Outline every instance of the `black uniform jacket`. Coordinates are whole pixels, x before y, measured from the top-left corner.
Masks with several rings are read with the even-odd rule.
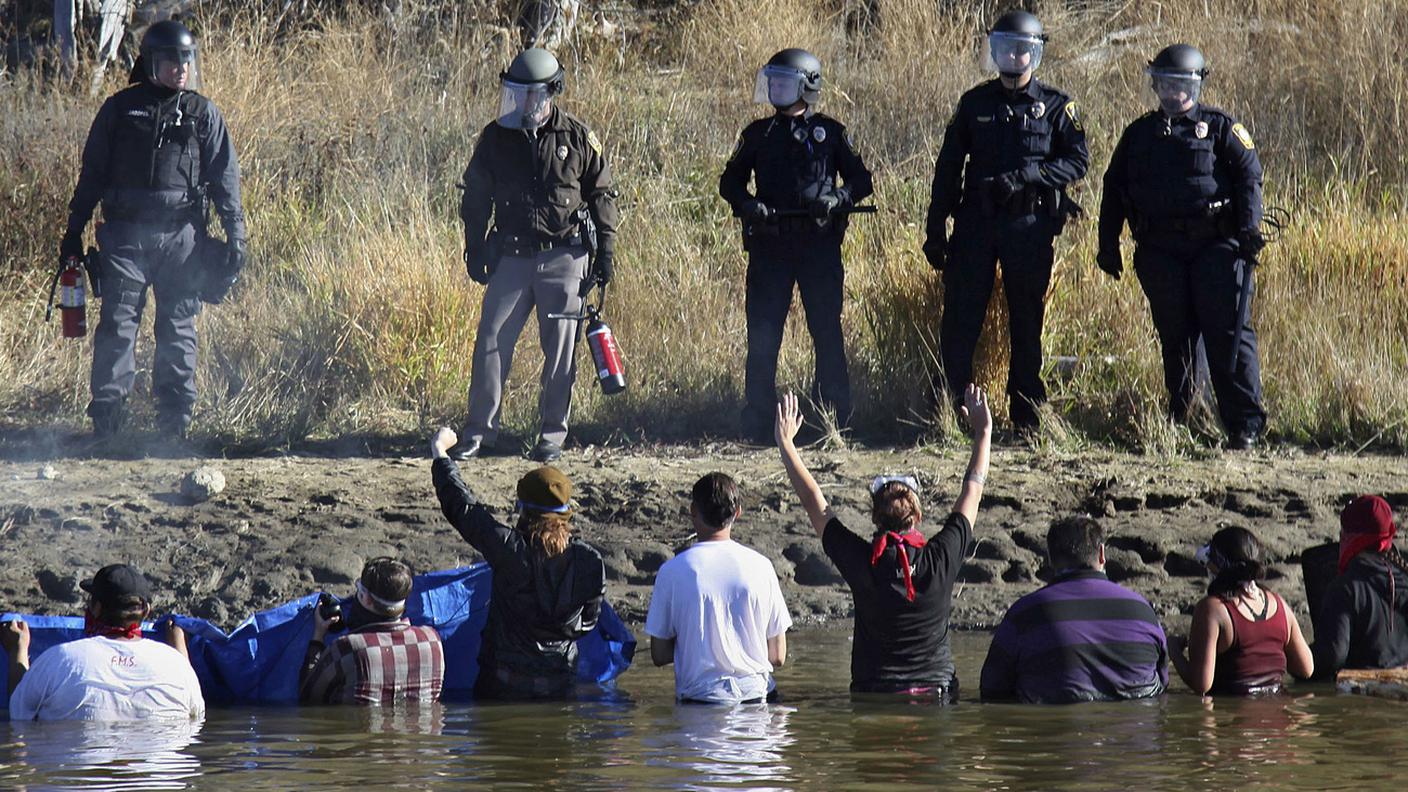
[[[755,198],[775,210],[805,210],[811,200],[824,195],[835,195],[842,207],[853,206],[873,193],[872,177],[841,122],[821,113],[792,116],[778,113],[755,121],[744,128],[719,180],[719,193],[737,215],[745,202]],[[749,193],[749,177],[754,179],[756,193]]]
[[[545,241],[568,239],[579,233],[578,211],[585,206],[596,224],[599,252],[612,252],[618,219],[611,173],[597,138],[582,122],[554,105],[547,123],[535,130],[508,129],[493,121],[483,128],[463,178],[464,191],[460,212],[464,222],[468,253],[472,258],[484,255],[491,212],[495,229],[504,234]]]
[[[1253,141],[1246,128],[1218,108],[1199,104],[1182,117],[1170,118],[1157,109],[1138,118],[1125,129],[1105,174],[1099,225],[1100,250],[1117,250],[1122,227],[1128,220],[1137,240],[1144,231],[1180,233],[1196,229],[1197,221],[1208,220],[1210,229],[1220,225],[1220,236],[1230,238],[1259,227],[1262,215],[1262,169]]]
[[[145,222],[205,222],[199,214],[201,193],[208,194],[229,237],[245,238],[238,165],[235,150],[220,111],[208,99],[192,91],[175,91],[142,81],[118,92],[105,101],[92,124],[83,152],[80,178],[70,203],[69,230],[80,232],[101,200],[106,219]]]
[[[1060,190],[1083,177],[1088,169],[1089,157],[1084,129],[1076,104],[1067,95],[1032,78],[1024,88],[1009,91],[996,79],[975,86],[961,96],[953,116],[949,121],[935,167],[927,225],[928,236],[943,235],[945,221],[967,202],[981,202],[980,191],[987,180],[1008,172],[1018,172],[1024,185]]]
[[[1341,668],[1364,669],[1393,668],[1408,665],[1408,573],[1388,562],[1383,555],[1373,552],[1362,552],[1351,561],[1343,574],[1336,578],[1327,590],[1315,620],[1315,642],[1313,648],[1316,676],[1330,678]]]
[[[597,550],[573,537],[563,554],[550,558],[522,533],[496,521],[490,511],[468,490],[454,461],[437,458],[432,465],[433,482],[445,516],[467,542],[483,555],[494,571],[490,606],[479,657],[482,676],[502,666],[517,674],[559,680],[575,672],[576,640],[595,629],[605,593],[605,566]]]

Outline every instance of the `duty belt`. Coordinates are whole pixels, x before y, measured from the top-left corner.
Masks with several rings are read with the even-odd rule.
[[[532,256],[558,247],[579,246],[583,244],[581,234],[576,234],[563,238],[553,238],[538,236],[504,234],[502,238],[502,248],[505,255],[521,257]]]
[[[134,208],[104,203],[103,208],[104,220],[111,222],[126,222],[166,228],[174,228],[197,223],[200,217],[195,203],[173,206],[150,207]]]

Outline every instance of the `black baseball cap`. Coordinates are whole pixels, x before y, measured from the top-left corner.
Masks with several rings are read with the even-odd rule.
[[[123,606],[135,598],[150,603],[152,594],[150,584],[143,574],[134,567],[123,564],[113,564],[101,568],[90,580],[81,582],[80,588],[92,595],[95,600],[106,606]]]

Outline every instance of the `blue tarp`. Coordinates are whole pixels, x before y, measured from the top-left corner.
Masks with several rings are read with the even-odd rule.
[[[205,620],[181,615],[169,616],[187,632],[191,660],[208,704],[297,704],[299,671],[313,627],[313,614],[319,595],[314,593],[286,604],[254,614],[228,635]],[[443,697],[448,700],[470,699],[478,669],[477,660],[481,634],[487,616],[492,574],[487,564],[481,563],[465,568],[435,572],[416,577],[412,596],[407,604],[407,616],[413,624],[433,626],[443,638],[447,669]],[[578,676],[581,681],[602,683],[613,679],[630,666],[636,644],[635,638],[611,607],[605,603],[596,630],[579,640]],[[30,626],[32,659],[53,645],[83,637],[82,617],[3,614],[0,621],[21,618]],[[143,625],[148,637],[160,639],[160,623]],[[0,663],[0,692],[7,688],[7,668]]]

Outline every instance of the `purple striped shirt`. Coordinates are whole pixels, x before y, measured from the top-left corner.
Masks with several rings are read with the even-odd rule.
[[[1168,682],[1166,637],[1155,613],[1144,597],[1108,580],[1102,571],[1080,570],[1065,574],[1013,604],[996,630],[981,674],[980,687],[982,700],[1012,700],[1030,703],[1058,703],[1145,698],[1163,694]]]

